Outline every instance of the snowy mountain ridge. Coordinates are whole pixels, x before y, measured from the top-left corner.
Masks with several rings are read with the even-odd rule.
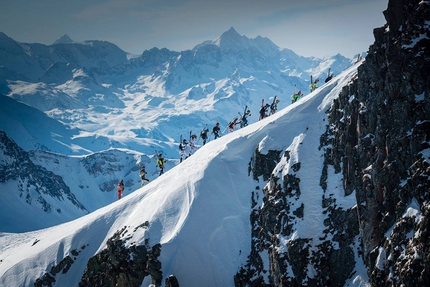
[[[286,49],[281,49],[266,38],[259,37],[252,39],[240,35],[232,28],[213,41],[207,41],[188,51],[178,52],[154,48],[137,56],[130,56],[109,42],[95,41],[75,42],[66,35],[50,46],[38,44],[19,43],[0,33],[0,91],[5,91],[0,97],[0,128],[27,153],[33,163],[62,177],[79,202],[89,212],[116,200],[115,187],[118,180],[125,179],[127,193],[140,187],[138,165],[146,162],[150,181],[156,177],[154,151],[163,153],[168,160],[166,168],[170,169],[178,163],[178,138],[189,139],[190,132],[197,134],[205,127],[211,130],[215,122],[220,122],[225,135],[226,124],[247,106],[252,112],[249,122],[258,122],[258,112],[263,94],[271,95],[264,98],[269,103],[276,92],[281,101],[279,108],[287,106],[291,97],[279,83],[285,81],[307,89],[306,69],[313,67],[315,74],[332,67],[339,72],[351,62],[341,56],[335,61],[332,57],[323,60],[303,58]],[[37,194],[38,187],[29,185],[26,200],[23,193],[16,192],[13,196],[14,200],[32,206],[26,213],[29,219],[28,224],[13,225],[5,225],[3,231],[18,232],[39,229],[70,220],[82,214],[81,210],[45,193]],[[76,155],[92,158],[100,156],[103,162],[120,161],[107,175],[91,176],[83,158],[61,156]],[[5,182],[8,188],[17,191],[26,179],[21,177],[17,182]],[[39,209],[34,200],[50,202],[50,211]],[[41,221],[32,221],[38,217],[47,217],[51,214],[53,218]],[[15,212],[7,212],[13,219]],[[198,147],[203,144],[199,138]],[[79,178],[74,171],[80,171]],[[5,160],[3,166],[8,167]]]
[[[319,136],[325,129],[325,112],[342,87],[356,74],[356,65],[317,92],[271,117],[225,136],[204,146],[188,159],[148,185],[121,200],[74,221],[47,229],[23,234],[4,234],[0,239],[1,246],[0,283],[7,285],[11,283],[28,286],[65,257],[73,258],[66,272],[54,274],[55,284],[69,284],[76,286],[80,281],[88,259],[105,248],[107,243],[117,232],[128,247],[143,245],[154,246],[161,243],[161,253],[158,259],[161,263],[163,276],[173,273],[184,286],[233,286],[232,279],[238,267],[246,262],[251,234],[249,230],[250,192],[257,185],[264,188],[264,182],[257,183],[249,175],[246,167],[257,146],[260,153],[275,149],[289,150],[291,158],[306,157],[316,158],[314,152],[318,152]],[[304,185],[302,198],[309,198],[309,204],[314,205],[311,199],[317,190],[311,186],[319,186],[319,168],[310,164]],[[341,194],[335,194],[340,203],[345,202],[345,208],[350,208],[353,203]],[[154,277],[146,276],[143,280],[142,287],[154,282]],[[17,276],[24,265],[26,269],[26,276]],[[293,166],[296,160],[279,164]],[[302,220],[313,222],[313,215]],[[297,229],[304,232],[308,223]],[[355,275],[365,277],[365,273],[360,272]],[[56,255],[60,248],[62,256]],[[315,171],[316,176],[308,176]],[[336,176],[333,184],[337,186]],[[26,254],[25,258],[18,254]]]
[[[8,286],[61,286],[66,284],[97,287],[132,286],[266,286],[426,286],[430,277],[429,231],[430,213],[429,182],[430,174],[430,105],[428,77],[430,53],[428,42],[430,7],[428,1],[413,0],[406,3],[389,1],[385,16],[388,24],[374,30],[375,42],[370,48],[366,58],[300,100],[269,117],[208,143],[187,159],[147,185],[118,201],[74,221],[43,230],[20,234],[0,233],[0,284]],[[105,145],[113,136],[120,145],[139,131],[142,136],[147,129],[139,129],[119,126],[140,116],[145,98],[162,113],[164,121],[178,121],[173,130],[166,125],[153,124],[154,145],[175,147],[177,139],[168,135],[182,132],[180,125],[203,120],[197,117],[179,118],[176,111],[183,107],[186,115],[199,116],[191,103],[198,104],[200,109],[225,109],[227,101],[241,107],[251,94],[259,106],[262,96],[256,92],[283,87],[279,80],[279,64],[268,61],[255,49],[246,49],[237,55],[222,52],[215,43],[205,42],[197,54],[154,49],[148,52],[145,59],[116,79],[124,106],[114,114],[104,104],[101,93],[95,110],[84,112],[72,109],[63,118],[65,127],[71,121],[85,136],[92,135],[97,147],[98,135]],[[4,188],[4,173],[12,184],[15,175],[29,182],[35,178],[5,169],[10,162],[17,171],[21,162],[29,171],[33,167],[43,175],[49,174],[49,169],[66,174],[60,165],[88,171],[88,176],[110,177],[117,177],[116,168],[121,166],[122,174],[132,174],[140,155],[144,161],[153,160],[147,153],[115,149],[72,157],[43,151],[13,153],[3,147],[0,154],[1,184]],[[71,88],[86,77],[101,79],[96,72],[81,70],[67,86],[78,101],[87,99]],[[37,182],[23,187],[43,192],[45,186]],[[124,85],[131,76],[138,78],[139,85]],[[11,150],[19,150],[13,142],[5,139]],[[47,112],[61,117],[63,109]],[[143,75],[142,71],[153,71],[154,66],[160,67],[156,72]],[[108,125],[103,112],[116,124]],[[144,113],[154,120],[160,119],[156,114]],[[146,94],[150,89],[167,93]],[[112,84],[103,83],[102,87],[111,88]],[[201,84],[192,84],[200,76]],[[129,112],[126,121],[122,110]],[[189,89],[186,93],[171,92]],[[178,102],[169,100],[173,94]],[[44,180],[51,176],[36,178]]]

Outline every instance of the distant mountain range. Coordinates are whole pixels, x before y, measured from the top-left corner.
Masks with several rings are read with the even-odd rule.
[[[18,43],[2,34],[0,41],[0,83],[3,94],[0,98],[0,286],[75,286],[86,287],[147,286],[227,287],[264,286],[427,286],[430,275],[429,227],[430,217],[430,88],[428,78],[430,53],[427,36],[430,8],[428,1],[412,0],[406,6],[390,0],[384,14],[388,23],[373,30],[375,39],[366,57],[341,72],[352,61],[339,55],[325,59],[305,58],[278,47],[262,36],[252,39],[240,35],[232,28],[216,40],[205,42],[188,51],[177,52],[154,48],[138,56],[128,55],[110,43],[98,41],[76,43],[66,36],[51,46]],[[224,131],[227,122],[245,109],[251,110],[250,125],[227,134],[202,146],[199,138],[197,151],[179,164],[177,142],[219,121]],[[258,111],[262,103],[272,103],[275,95],[281,100],[277,113],[258,121]],[[159,176],[155,164],[157,152],[167,156],[166,172]],[[140,189],[139,168],[146,165],[150,183]],[[125,181],[126,195],[118,201],[114,187],[121,178]],[[318,88],[309,94],[308,88],[310,76],[321,79]],[[290,97],[294,90],[303,90],[306,95],[290,105]],[[336,76],[324,84],[329,66]]]
[[[28,180],[26,174],[16,174],[17,181],[7,178],[4,182],[15,194],[10,201],[23,203],[29,208],[22,220],[28,223],[3,227],[8,231],[27,231],[54,225],[77,217],[108,204],[116,199],[115,188],[117,181],[125,179],[128,193],[140,187],[139,164],[146,164],[150,181],[156,177],[154,151],[162,153],[168,159],[167,170],[178,163],[178,142],[180,138],[188,139],[191,133],[198,135],[203,128],[211,129],[215,122],[220,122],[223,131],[230,120],[242,113],[245,107],[251,111],[250,123],[258,121],[258,113],[262,101],[271,102],[275,94],[280,101],[278,109],[288,106],[292,92],[301,90],[307,95],[311,76],[321,79],[322,86],[330,68],[332,73],[337,74],[351,65],[352,60],[339,55],[323,59],[302,57],[287,49],[281,49],[268,39],[259,36],[253,39],[240,35],[233,27],[214,40],[201,43],[191,50],[179,52],[154,48],[137,56],[128,54],[109,42],[97,41],[74,42],[67,34],[50,45],[19,43],[0,32],[0,130],[4,131],[3,141],[12,142],[22,151],[8,157],[1,166],[7,171],[9,160],[17,161],[21,156],[27,157],[33,166],[32,170],[47,170],[39,174],[43,183],[50,177],[48,170],[63,179],[62,183],[76,198],[69,203],[54,196],[56,191],[30,181],[28,189],[49,191],[25,194],[18,187]],[[99,174],[92,173],[91,169],[104,170]],[[50,220],[30,220],[45,217]],[[47,203],[40,206],[35,201]],[[6,212],[12,217],[13,212]],[[199,138],[198,145],[203,144]],[[94,161],[93,165],[85,164]]]
[[[233,27],[214,40],[202,43],[190,50],[179,52],[155,48],[148,50],[137,56],[128,54],[113,44],[103,41],[75,42],[65,35],[50,45],[19,43],[0,32],[0,93],[43,112],[50,118],[60,122],[68,136],[62,137],[63,132],[43,136],[43,149],[64,154],[86,154],[114,147],[128,148],[152,154],[154,149],[160,150],[170,157],[178,157],[175,144],[181,135],[188,137],[189,132],[198,133],[206,125],[211,128],[217,121],[224,126],[246,106],[252,111],[251,123],[258,120],[257,114],[263,98],[269,103],[275,94],[280,100],[279,109],[287,106],[294,91],[302,90],[305,95],[309,93],[310,76],[321,79],[320,85],[324,83],[329,69],[336,75],[350,66],[353,60],[338,55],[322,59],[300,56],[287,49],[281,49],[268,39],[259,36],[253,39],[241,35]],[[7,109],[0,108],[3,115],[0,127],[25,149],[32,149],[34,140],[40,133],[35,124],[31,129],[21,125],[25,131],[18,136]],[[34,116],[13,115],[13,122],[25,122]]]

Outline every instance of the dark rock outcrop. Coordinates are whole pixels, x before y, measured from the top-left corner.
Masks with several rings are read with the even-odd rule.
[[[110,287],[141,286],[143,279],[147,276],[151,276],[152,282],[155,286],[161,286],[162,279],[161,262],[157,260],[161,252],[161,245],[157,244],[150,247],[147,239],[145,245],[138,246],[131,243],[128,248],[125,243],[129,239],[125,236],[128,231],[127,226],[122,229],[117,231],[107,242],[107,248],[89,259],[85,271],[79,284],[79,287],[84,287],[88,286],[97,287]],[[146,228],[147,224],[144,224],[140,227]]]
[[[299,202],[302,191],[300,173],[301,163],[290,163],[288,150],[280,158],[255,154],[252,168],[254,180],[262,175],[267,184],[262,190],[262,205],[257,204],[261,193],[258,189],[252,193],[253,210],[251,216],[252,233],[251,252],[246,263],[235,276],[235,286],[343,286],[354,274],[356,260],[363,260],[367,269],[371,286],[425,286],[430,280],[430,243],[429,227],[430,193],[430,94],[429,83],[430,61],[430,3],[426,1],[390,1],[384,15],[387,21],[385,26],[374,30],[375,42],[370,48],[364,63],[358,68],[358,74],[342,91],[327,112],[329,121],[326,132],[320,137],[320,149],[323,153],[324,161],[319,184],[324,192],[321,203],[325,217],[323,236],[317,241],[311,238],[296,238],[280,243],[280,238],[293,235],[295,222],[306,215],[306,203],[295,207],[294,202]],[[328,187],[329,168],[337,174],[341,174],[344,196],[355,196],[357,204],[347,210],[340,208]],[[280,160],[285,161],[290,171],[280,179],[272,173],[274,165]],[[270,267],[264,266],[268,259]],[[263,259],[265,253],[269,258]]]

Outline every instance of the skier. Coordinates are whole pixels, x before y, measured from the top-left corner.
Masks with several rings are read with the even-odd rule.
[[[233,132],[234,130],[234,128],[237,123],[238,118],[236,116],[228,125],[229,132]]]
[[[325,83],[329,82],[333,77],[334,76],[333,73],[330,73],[330,69],[329,67],[327,78],[325,79]]]
[[[184,140],[179,144],[180,156],[180,162],[182,162],[182,160],[187,158],[186,151],[186,146],[188,145],[188,141],[187,143],[186,139],[182,139]]]
[[[218,121],[215,126],[213,128],[212,132],[214,135],[214,139],[216,139],[221,136],[219,134],[220,130],[219,123]]]
[[[191,135],[190,140],[190,144],[189,142],[190,149],[189,156],[191,156],[196,149],[197,151],[196,141],[197,143],[197,136],[195,135]]]
[[[142,181],[141,186],[144,186],[145,183],[149,183],[149,181],[150,180],[146,179],[146,174],[147,174],[146,170],[145,165],[143,165],[140,170],[140,176]]]
[[[124,183],[122,179],[118,184],[117,188],[118,196],[118,200],[121,199],[124,188]]]
[[[160,154],[156,155],[158,156],[156,163],[156,167],[159,167],[160,169],[160,175],[159,173],[160,177],[164,172],[164,165],[166,161],[162,156],[161,152]]]
[[[313,92],[317,87],[319,81],[318,77],[312,84],[311,82],[311,92]]]
[[[205,145],[208,137],[207,133],[209,132],[209,129],[205,128],[207,129],[203,129],[200,134],[200,138],[201,137],[203,141],[203,145]]]
[[[277,110],[277,106],[280,101],[278,98],[277,100],[275,95],[275,98],[270,107],[270,113],[271,115],[275,114]]]
[[[301,91],[297,91],[299,92],[297,94],[293,94],[292,99],[292,103],[294,103],[300,98],[303,96]]]
[[[259,120],[261,120],[265,118],[266,117],[268,117],[267,111],[270,105],[268,104],[264,105],[261,108],[259,114],[260,112],[260,116]]]
[[[248,121],[247,118],[252,115],[251,114],[250,110],[247,110],[243,115],[241,118],[240,123],[240,127],[242,128],[248,125]]]

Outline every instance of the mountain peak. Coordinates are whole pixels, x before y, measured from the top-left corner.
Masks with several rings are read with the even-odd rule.
[[[231,28],[227,31],[222,34],[225,35],[240,37],[241,35],[233,28],[235,27],[229,27]]]
[[[63,36],[56,40],[53,44],[67,44],[74,43],[74,41],[66,34],[63,35]]]
[[[222,49],[227,50],[231,49],[235,50],[241,47],[241,48],[249,46],[249,40],[250,39],[245,36],[241,36],[232,26],[228,31],[225,32],[213,42],[214,44],[218,46]]]

